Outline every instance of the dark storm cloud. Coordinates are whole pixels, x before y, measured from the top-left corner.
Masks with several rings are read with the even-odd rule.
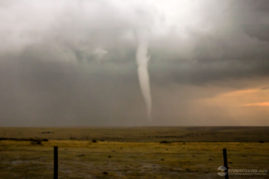
[[[220,6],[215,6],[216,11],[223,10],[221,13],[215,13],[209,12],[207,19],[209,24],[213,23],[214,27],[207,33],[202,33],[191,28],[189,32],[191,45],[181,44],[176,37],[168,37],[164,44],[170,48],[165,48],[161,45],[157,45],[156,49],[152,49],[153,57],[157,62],[151,61],[152,65],[151,69],[153,73],[156,71],[156,77],[169,75],[169,79],[173,79],[179,83],[187,83],[196,84],[211,83],[223,81],[231,79],[237,79],[255,77],[264,77],[269,75],[269,45],[268,40],[269,28],[269,8],[267,1],[230,1],[228,7],[222,9]],[[190,50],[185,46],[191,46]]]
[[[72,61],[77,61],[81,62],[86,61],[98,60],[98,53],[104,52],[102,59],[107,62],[112,63],[127,61],[133,61],[135,52],[136,45],[135,32],[137,27],[142,25],[145,28],[151,28],[152,34],[150,48],[152,59],[151,63],[159,63],[174,68],[175,66],[186,65],[186,71],[195,76],[200,71],[218,76],[228,75],[232,77],[230,71],[236,75],[236,71],[240,74],[244,72],[248,73],[258,74],[268,67],[269,45],[267,41],[268,21],[269,14],[267,10],[268,5],[267,1],[230,1],[219,3],[212,1],[206,1],[202,3],[193,2],[201,6],[202,14],[195,14],[185,21],[190,21],[195,20],[195,16],[200,15],[203,17],[199,19],[206,29],[201,28],[199,23],[192,26],[191,22],[174,21],[174,25],[179,26],[174,32],[170,27],[163,26],[164,32],[157,28],[156,24],[160,15],[166,12],[158,12],[157,7],[147,5],[151,3],[134,3],[132,7],[120,1],[110,2],[103,1],[97,2],[93,1],[89,3],[83,1],[64,3],[62,2],[55,5],[51,2],[43,4],[46,8],[37,7],[43,9],[45,13],[47,8],[54,7],[51,11],[52,15],[40,14],[36,12],[31,12],[36,3],[17,3],[11,0],[11,10],[18,9],[23,11],[22,7],[30,8],[30,12],[26,16],[26,22],[18,25],[14,23],[13,32],[9,32],[10,36],[8,36],[6,31],[12,31],[9,27],[8,23],[8,16],[14,17],[6,12],[7,17],[3,16],[4,22],[3,24],[5,31],[2,31],[2,38],[9,42],[6,44],[2,44],[4,51],[2,53],[14,49],[16,54],[16,47],[20,45],[19,49],[26,53],[36,50],[38,48],[42,49],[37,60],[41,58],[49,58],[50,54],[46,53],[46,49],[50,50],[49,53],[57,56],[53,60]],[[43,20],[46,27],[31,27],[31,25],[40,24],[39,20]],[[1,9],[8,9],[8,4],[5,0]],[[37,17],[27,17],[36,14]],[[151,6],[153,10],[147,8]],[[180,28],[185,28],[182,32]],[[209,77],[206,81],[211,81]],[[202,65],[201,69],[198,68]]]
[[[129,2],[117,0],[110,1],[13,1],[1,0],[0,5],[0,42],[0,93],[1,125],[82,125],[86,124],[103,125],[123,125],[146,124],[144,106],[138,83],[135,58],[138,30],[145,29],[149,31],[149,51],[151,58],[149,65],[153,95],[153,107],[159,120],[155,124],[162,124],[165,117],[171,117],[170,124],[186,124],[181,121],[175,123],[178,106],[188,112],[194,91],[182,89],[184,85],[190,85],[197,89],[195,97],[199,98],[222,92],[222,90],[209,90],[205,93],[199,87],[210,86],[233,86],[243,89],[246,85],[242,81],[250,78],[258,81],[262,78],[269,78],[269,9],[267,0],[217,1],[212,0],[200,1],[145,1]],[[163,113],[159,109],[164,109],[168,99],[172,106]],[[171,95],[180,96],[180,100],[174,101],[169,96]],[[186,113],[182,112],[182,116],[187,118]]]
[[[249,36],[259,39],[257,40],[265,41],[269,41],[269,32],[268,28],[269,30],[269,25],[265,24],[267,25],[262,24],[260,25],[255,25],[257,26],[251,25],[246,25],[245,27],[245,31]]]

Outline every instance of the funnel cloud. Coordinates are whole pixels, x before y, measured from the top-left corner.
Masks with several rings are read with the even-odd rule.
[[[150,59],[150,57],[148,54],[148,42],[146,37],[140,34],[138,36],[138,42],[136,54],[137,65],[138,75],[139,82],[142,94],[143,95],[146,106],[147,114],[148,119],[151,120],[152,116],[151,117],[152,103],[151,94],[150,83],[150,79],[148,69],[148,63]]]

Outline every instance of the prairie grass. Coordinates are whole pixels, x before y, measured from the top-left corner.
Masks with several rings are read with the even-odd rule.
[[[0,141],[0,178],[51,178],[53,174],[53,146],[57,145],[59,148],[59,177],[62,178],[220,178],[217,175],[217,167],[222,165],[222,148],[227,148],[228,152],[229,167],[234,168],[261,169],[268,169],[269,163],[269,143],[247,142],[181,142],[167,143],[163,144],[159,142],[122,142],[116,141],[114,142],[106,141],[94,143],[91,141],[65,140],[51,140],[47,142],[42,142],[42,145],[35,145],[28,141]]]

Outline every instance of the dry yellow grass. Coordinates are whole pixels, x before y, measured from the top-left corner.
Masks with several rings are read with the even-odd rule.
[[[0,178],[51,178],[53,169],[53,145],[59,146],[59,177],[62,178],[220,178],[217,174],[217,167],[222,165],[222,148],[226,147],[228,150],[228,157],[230,168],[268,169],[269,163],[269,143],[247,142],[179,142],[163,144],[156,142],[100,142],[94,143],[90,141],[66,140],[51,140],[40,145],[35,145],[28,141],[0,141]]]

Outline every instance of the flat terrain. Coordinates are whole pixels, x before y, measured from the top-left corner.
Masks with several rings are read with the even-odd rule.
[[[41,138],[61,140],[88,140],[95,139],[103,141],[133,142],[158,142],[164,140],[176,142],[188,141],[199,142],[203,141],[204,142],[255,142],[264,141],[269,142],[269,127],[135,127],[125,128],[123,127],[119,128],[113,127],[115,128],[14,128],[8,128],[0,127],[0,138]]]
[[[265,127],[195,127],[188,128],[176,127],[146,127],[144,128],[0,128],[0,178],[52,178],[53,172],[53,146],[57,145],[59,148],[59,178],[223,178],[217,175],[217,167],[223,164],[222,155],[222,149],[227,147],[228,155],[229,167],[233,169],[269,169],[269,128]],[[39,144],[29,139],[49,139]],[[252,176],[246,178],[268,178],[268,174],[265,176]],[[240,178],[240,176],[232,176],[229,178]]]

